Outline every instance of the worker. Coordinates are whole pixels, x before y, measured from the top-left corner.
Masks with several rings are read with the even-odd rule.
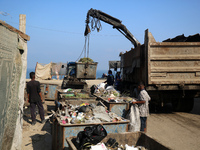
[[[113,86],[114,82],[114,76],[112,75],[112,71],[110,70],[108,71],[107,80],[103,83],[107,83],[105,88],[107,88],[109,86]]]
[[[104,72],[101,78],[106,78],[107,76],[106,72],[104,75]]]
[[[71,70],[69,74],[72,78],[73,75],[74,77],[76,73],[76,69],[75,68],[71,69]]]
[[[35,81],[35,74],[36,73],[32,72],[30,74],[31,82],[30,80],[27,84],[27,87],[28,101],[30,104],[30,109],[31,113],[32,125],[35,125],[36,123],[36,115],[35,110],[37,104],[37,108],[38,106],[41,122],[41,123],[45,123],[44,114],[44,110],[42,102],[43,102],[40,86],[40,82],[39,81]]]
[[[120,91],[121,89],[121,79],[120,72],[117,72],[115,79],[115,83],[116,89]]]
[[[142,82],[140,82],[138,86],[138,90],[140,91],[138,96],[138,100],[131,103],[136,104],[138,104],[140,116],[141,126],[140,131],[146,132],[147,117],[149,114],[149,105],[148,107],[149,102],[151,99],[146,90],[145,89],[144,83]]]

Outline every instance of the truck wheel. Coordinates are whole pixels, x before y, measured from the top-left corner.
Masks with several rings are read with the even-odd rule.
[[[178,99],[172,101],[173,109],[174,111],[189,112],[193,109],[194,102],[194,98],[179,98],[181,99],[176,100]]]

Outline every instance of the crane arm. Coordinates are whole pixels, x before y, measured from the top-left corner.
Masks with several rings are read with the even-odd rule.
[[[85,37],[90,31],[88,24],[90,23],[90,16],[94,18],[98,19],[107,23],[113,26],[113,28],[115,28],[121,33],[129,40],[130,40],[132,44],[133,44],[135,48],[140,44],[139,42],[131,33],[126,27],[126,26],[122,24],[120,20],[109,15],[99,10],[93,9],[92,8],[88,11],[86,20],[86,24]]]

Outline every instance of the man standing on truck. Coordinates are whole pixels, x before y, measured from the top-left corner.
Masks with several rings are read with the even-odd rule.
[[[30,109],[31,113],[32,125],[35,125],[36,123],[36,117],[35,110],[37,104],[38,107],[40,116],[42,124],[43,123],[45,123],[44,114],[44,110],[42,102],[43,102],[40,86],[40,82],[39,81],[35,81],[35,74],[36,73],[32,72],[30,74],[31,82],[30,80],[27,84],[27,87],[28,101],[30,104]]]
[[[145,89],[144,83],[142,82],[140,82],[138,86],[138,89],[140,92],[138,96],[138,100],[134,102],[131,102],[134,104],[138,104],[140,116],[141,126],[140,131],[146,132],[147,116],[149,116],[149,102],[151,99],[146,90]]]

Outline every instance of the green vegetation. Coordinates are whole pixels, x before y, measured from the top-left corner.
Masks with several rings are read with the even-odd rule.
[[[86,62],[93,63],[94,61],[90,58],[89,58],[83,57],[85,58],[81,58],[79,61],[79,62],[86,63]]]

